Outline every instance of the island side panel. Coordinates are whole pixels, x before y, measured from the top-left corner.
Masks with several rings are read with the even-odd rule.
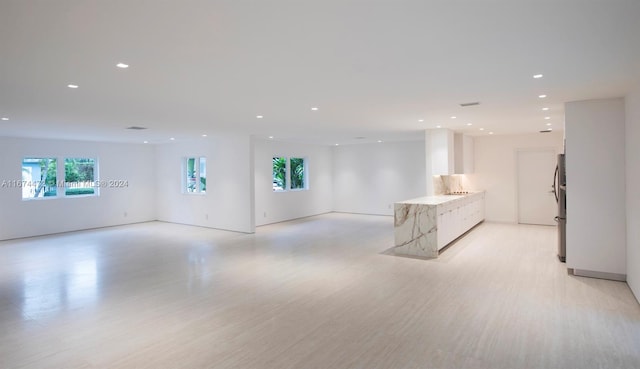
[[[437,234],[436,205],[401,203],[396,203],[394,206],[394,232],[395,246],[394,250],[395,254],[413,256],[433,258],[438,257],[437,238]]]

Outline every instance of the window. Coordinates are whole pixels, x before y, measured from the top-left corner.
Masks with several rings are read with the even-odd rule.
[[[273,157],[273,191],[282,191],[286,190],[286,167],[287,159],[283,157]]]
[[[290,158],[290,169],[291,185],[291,189],[305,189],[306,187],[305,174],[306,176],[305,164],[305,160],[302,158]]]
[[[186,159],[184,176],[185,180],[184,185],[184,193],[206,193],[206,157],[191,157]]]
[[[20,184],[22,188],[22,199],[39,198],[57,196],[57,158],[24,158],[22,164],[22,181]]]
[[[64,160],[65,166],[65,195],[68,196],[91,195],[96,195],[96,181],[95,176],[96,160],[92,158],[67,158]]]
[[[273,157],[272,165],[273,181],[273,191],[302,190],[307,188],[307,173],[305,159],[303,158],[292,158],[288,159],[285,157]],[[286,181],[288,177],[290,181]]]

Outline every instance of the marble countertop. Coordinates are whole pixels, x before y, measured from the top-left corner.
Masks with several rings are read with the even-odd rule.
[[[438,205],[459,199],[469,196],[475,195],[484,191],[478,191],[476,192],[469,192],[468,194],[454,195],[444,195],[428,196],[407,200],[396,202],[396,204],[408,204],[431,205]]]

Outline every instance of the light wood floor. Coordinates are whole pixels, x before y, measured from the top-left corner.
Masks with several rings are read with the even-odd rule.
[[[552,227],[484,223],[435,260],[420,260],[381,254],[393,244],[392,217],[329,214],[258,228],[255,236],[158,222],[20,240],[0,242],[0,368],[278,368],[395,368],[640,368],[640,307],[625,283],[569,276],[555,255],[556,233]]]

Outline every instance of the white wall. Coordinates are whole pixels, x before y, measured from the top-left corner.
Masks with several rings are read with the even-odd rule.
[[[157,194],[157,213],[158,220],[250,233],[255,231],[253,206],[254,202],[253,169],[253,157],[251,140],[248,136],[230,135],[209,135],[209,137],[187,142],[174,142],[156,146]],[[187,194],[182,193],[181,174],[184,158],[203,156],[207,158],[207,195]]]
[[[636,90],[627,96],[625,101],[626,115],[626,130],[625,134],[626,140],[626,202],[627,206],[626,210],[627,220],[627,282],[638,300],[640,300],[640,196],[637,192],[640,187],[640,85]]]
[[[626,272],[625,137],[625,115],[624,98],[571,102],[565,104],[566,160],[567,186],[567,267],[577,270],[600,273],[609,273],[623,276]]]
[[[425,196],[426,182],[425,145],[423,141],[381,143],[350,145],[333,147],[333,211],[385,215],[393,215],[392,203],[417,197]]]
[[[485,202],[485,219],[488,221],[517,223],[517,149],[548,148],[554,148],[558,154],[562,152],[563,142],[563,132],[552,132],[550,133],[536,133],[520,135],[505,135],[479,136],[474,138],[474,173],[466,175],[473,189],[486,191]]]
[[[255,171],[255,218],[256,226],[330,212],[332,208],[332,152],[331,147],[324,145],[314,145],[282,142],[270,140],[254,139]],[[307,168],[308,190],[283,191],[274,192],[272,185],[272,157],[297,157],[304,158]]]
[[[155,173],[154,148],[150,145],[31,139],[0,137],[0,183],[4,180],[22,180],[21,168],[23,157],[90,157],[98,159],[99,175],[101,180],[124,180],[128,182],[128,188],[100,188],[100,196],[64,198],[46,198],[23,201],[20,188],[0,187],[0,239],[7,239],[40,235],[131,223],[155,220]]]

